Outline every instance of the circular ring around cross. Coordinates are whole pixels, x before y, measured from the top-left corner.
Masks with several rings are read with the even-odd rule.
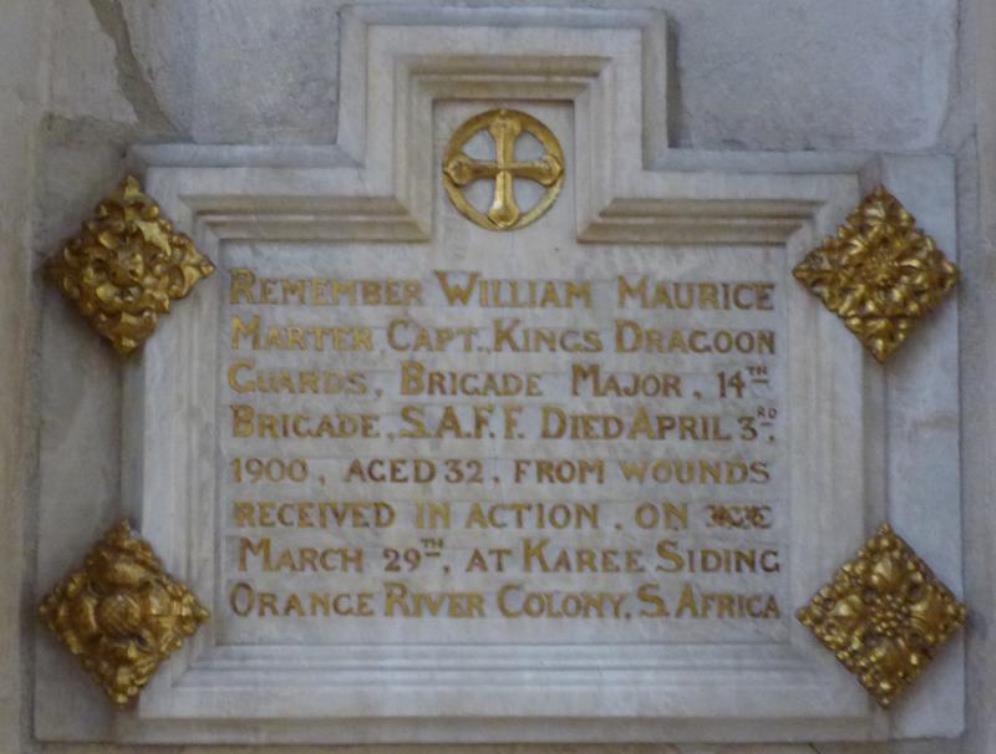
[[[495,231],[504,231],[522,228],[538,219],[553,205],[563,185],[565,172],[563,152],[558,141],[549,128],[536,118],[524,112],[502,108],[481,113],[466,121],[455,130],[447,146],[442,162],[443,184],[452,203],[459,212],[480,227]],[[538,183],[546,190],[539,201],[527,211],[522,211],[515,200],[514,179],[523,179]],[[494,183],[493,199],[486,213],[480,211],[469,202],[464,192],[467,187],[479,180],[488,180]],[[481,131],[487,131],[494,143],[494,160],[474,160],[463,151],[466,144]],[[517,161],[515,157],[516,142],[523,133],[528,133],[538,141],[545,152],[538,160]]]

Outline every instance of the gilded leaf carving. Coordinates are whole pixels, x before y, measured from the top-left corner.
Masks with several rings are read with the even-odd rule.
[[[169,312],[172,301],[185,298],[197,282],[214,271],[214,265],[196,250],[190,238],[174,231],[171,223],[162,216],[159,205],[143,192],[136,178],[128,176],[118,188],[98,205],[92,218],[84,222],[79,233],[65,244],[62,250],[46,264],[46,274],[99,333],[110,341],[118,352],[127,355],[142,345],[156,329],[159,316]]]
[[[208,617],[208,612],[188,589],[167,574],[148,543],[134,534],[125,520],[107,532],[87,554],[82,567],[72,572],[45,597],[38,610],[42,618],[117,704],[124,704],[139,694],[162,662],[182,645]]]
[[[916,227],[915,219],[894,196],[879,186],[864,199],[832,237],[810,252],[794,270],[795,277],[821,299],[828,309],[838,315],[879,362],[883,362],[903,344],[916,324],[936,307],[958,282],[958,268],[936,246],[934,240]]]
[[[886,523],[865,544],[854,559],[844,564],[829,583],[823,586],[806,606],[798,611],[797,617],[848,670],[857,675],[862,685],[884,707],[888,707],[894,699],[916,680],[938,651],[966,621],[966,609],[909,546]]]

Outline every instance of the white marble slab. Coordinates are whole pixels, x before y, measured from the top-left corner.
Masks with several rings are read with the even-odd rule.
[[[953,208],[945,161],[846,155],[669,155],[666,144],[666,19],[653,12],[437,10],[387,6],[345,11],[338,146],[325,150],[196,148],[184,166],[182,148],[144,148],[148,190],[221,269],[169,317],[126,379],[123,498],[171,570],[192,585],[215,617],[153,680],[136,709],[107,720],[106,711],[54,715],[63,695],[54,678],[65,661],[50,644],[39,644],[38,731],[42,738],[276,743],[281,742],[576,740],[862,740],[958,733],[962,723],[961,647],[951,647],[904,709],[888,717],[791,616],[886,516],[959,590],[956,313],[950,306],[896,362],[882,371],[834,316],[791,279],[790,269],[846,216],[878,174],[953,255]],[[765,490],[777,523],[763,539],[733,533],[729,545],[763,544],[779,550],[780,571],[740,582],[744,589],[773,594],[781,609],[776,620],[580,620],[560,629],[547,620],[510,620],[495,608],[502,578],[418,576],[421,589],[454,586],[483,593],[489,613],[480,620],[407,621],[385,616],[382,575],[353,574],[347,588],[372,590],[375,615],[367,621],[240,618],[228,601],[239,578],[274,589],[301,589],[303,576],[240,571],[233,503],[247,491],[229,477],[235,457],[307,457],[315,474],[299,498],[344,495],[389,500],[405,517],[420,496],[447,494],[438,486],[377,496],[367,484],[329,484],[347,458],[391,454],[485,459],[501,494],[550,495],[537,484],[506,493],[511,459],[586,454],[613,459],[651,454],[654,444],[569,443],[539,438],[537,411],[524,412],[523,438],[403,442],[397,420],[401,399],[390,391],[403,354],[385,345],[388,322],[399,316],[440,326],[451,319],[486,329],[494,316],[482,309],[453,312],[441,301],[433,270],[479,271],[488,276],[591,280],[596,290],[591,310],[543,313],[543,323],[606,330],[619,314],[611,298],[615,276],[648,274],[681,281],[763,281],[772,285],[774,308],[752,317],[750,327],[773,331],[780,348],[762,360],[772,383],[752,395],[780,416],[761,455],[775,470]],[[317,450],[308,442],[232,438],[233,404],[274,411],[318,410],[300,396],[239,398],[224,376],[248,348],[231,346],[231,316],[251,317],[258,308],[230,302],[234,269],[252,269],[257,276],[399,278],[421,281],[427,294],[418,303],[335,314],[331,322],[371,326],[377,348],[342,360],[367,374],[385,435]],[[469,224],[447,202],[437,175],[442,146],[457,123],[497,105],[522,109],[546,121],[566,148],[567,178],[562,196],[543,220],[515,233],[493,234]],[[583,411],[602,404],[625,413],[620,402],[572,397],[564,377],[570,355],[431,354],[437,368],[528,369],[543,374],[544,401]],[[607,523],[643,551],[659,537],[630,530],[632,497],[646,493],[611,477],[596,493],[574,490],[572,500],[603,503]],[[582,578],[575,575],[535,581],[556,590],[618,589],[632,605],[645,576]],[[413,530],[399,523],[383,531],[340,538],[369,552],[413,541]],[[710,373],[742,364],[711,357],[670,361],[689,383],[703,390]],[[730,313],[698,312],[667,326],[730,328]],[[274,324],[318,322],[314,308],[284,307],[264,315]],[[654,370],[652,355],[604,356],[616,369]],[[679,441],[663,447],[709,460],[729,460],[725,447],[686,448]],[[260,366],[302,365],[301,358],[252,353]],[[692,508],[702,510],[706,497],[730,494],[722,485],[704,485]],[[695,585],[730,592],[734,581],[725,573]],[[465,553],[473,540],[454,531],[447,552]],[[53,511],[42,523],[42,544],[57,541]],[[589,533],[567,539],[572,546],[609,539]],[[700,527],[686,541],[722,542]],[[297,533],[273,535],[274,542],[301,541]],[[668,320],[641,313],[647,327]]]

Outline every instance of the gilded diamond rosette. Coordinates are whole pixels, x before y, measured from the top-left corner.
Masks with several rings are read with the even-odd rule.
[[[795,277],[821,299],[828,309],[837,314],[879,362],[883,362],[904,343],[914,326],[937,306],[956,284],[959,276],[957,267],[936,247],[933,239],[916,227],[915,219],[894,196],[879,186],[861,202],[834,236],[809,253],[794,270]]]
[[[914,682],[938,651],[966,621],[966,609],[937,578],[906,542],[886,524],[866,542],[855,558],[840,568],[832,581],[821,588],[808,605],[797,612],[797,616],[849,671],[857,675],[862,685],[884,707],[888,707],[898,695]]]
[[[85,667],[116,704],[124,704],[138,695],[162,662],[182,645],[208,617],[208,612],[191,592],[167,573],[147,542],[137,536],[125,520],[107,532],[88,554],[82,567],[68,575],[43,601],[39,609],[41,617]]]
[[[143,344],[154,333],[159,316],[170,311],[171,302],[186,297],[196,283],[214,271],[214,265],[196,250],[190,238],[174,231],[170,222],[162,217],[159,205],[143,192],[138,180],[129,175],[118,188],[98,205],[92,218],[84,222],[78,235],[66,242],[61,252],[46,263],[47,275],[99,333],[110,341],[118,352],[127,355]]]

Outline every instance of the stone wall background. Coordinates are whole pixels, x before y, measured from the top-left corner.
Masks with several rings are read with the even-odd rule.
[[[119,496],[121,375],[117,360],[40,281],[38,267],[127,169],[128,145],[144,142],[329,144],[336,140],[339,4],[328,0],[0,0],[0,422],[0,553],[0,752],[92,753],[140,751],[135,747],[42,745],[31,739],[31,663],[36,585],[33,547],[37,501],[42,496],[69,507],[82,494],[112,503]],[[432,747],[433,753],[534,754],[760,754],[982,754],[996,751],[996,614],[995,407],[990,394],[996,371],[996,147],[996,1],[973,0],[646,0],[668,12],[672,22],[676,79],[669,125],[673,147],[724,150],[838,150],[957,154],[960,240],[964,281],[960,295],[963,359],[963,469],[967,600],[974,611],[969,636],[969,729],[962,741],[927,741],[865,746],[542,746]],[[347,747],[348,754],[398,754],[414,747]],[[144,751],[173,754],[209,751],[203,747],[164,747]],[[112,521],[96,520],[82,538],[95,538]],[[547,0],[550,7],[609,5]],[[294,746],[280,751],[297,754],[319,749]]]

